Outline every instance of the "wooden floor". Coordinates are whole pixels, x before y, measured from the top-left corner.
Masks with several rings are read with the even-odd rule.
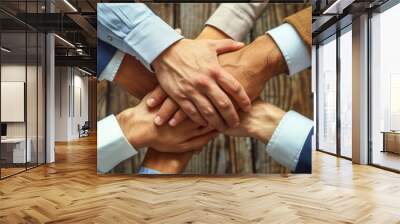
[[[0,181],[0,223],[178,223],[386,223],[400,223],[400,175],[368,166],[351,165],[351,162],[318,152],[313,153],[313,162],[314,166],[312,175],[292,175],[288,177],[274,176],[230,177],[145,177],[123,176],[103,177],[96,175],[96,150],[94,137],[67,144],[58,144],[56,152],[57,163],[40,167]]]

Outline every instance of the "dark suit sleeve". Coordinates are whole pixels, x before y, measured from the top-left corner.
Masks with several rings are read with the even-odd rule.
[[[311,152],[312,144],[312,138],[313,128],[312,128],[309,133],[301,151],[299,158],[298,163],[294,172],[297,173],[305,173],[310,174],[312,169],[312,156]]]
[[[97,78],[99,78],[100,74],[103,72],[107,65],[111,60],[117,50],[116,48],[109,44],[99,39],[97,39]]]

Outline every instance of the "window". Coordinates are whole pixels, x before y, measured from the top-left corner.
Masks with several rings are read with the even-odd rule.
[[[318,53],[318,69],[317,73],[318,77],[318,103],[318,149],[324,151],[332,153],[336,153],[336,74],[336,36],[333,36],[323,44],[319,45],[317,55]]]
[[[340,154],[345,157],[352,158],[352,38],[351,25],[342,31],[340,38]]]
[[[370,110],[371,129],[370,129],[372,145],[371,152],[371,162],[376,165],[386,167],[391,169],[400,170],[400,97],[400,65],[399,61],[400,43],[399,45],[400,34],[396,28],[400,19],[400,4],[399,4],[379,14],[374,14],[371,20],[371,87]]]

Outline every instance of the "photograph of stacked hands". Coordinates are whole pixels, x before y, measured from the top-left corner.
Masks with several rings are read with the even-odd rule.
[[[120,97],[128,95],[136,100],[137,104],[122,103],[100,115],[98,124],[97,167],[99,173],[180,174],[223,174],[258,173],[311,173],[311,141],[313,126],[312,117],[312,103],[308,98],[303,106],[296,108],[289,106],[278,107],[292,102],[292,94],[302,94],[306,99],[310,92],[311,36],[311,8],[308,4],[284,5],[268,9],[268,3],[249,3],[245,4],[223,3],[215,7],[208,3],[209,18],[197,18],[181,11],[180,15],[156,14],[166,7],[185,6],[178,4],[169,5],[134,3],[101,3],[97,5],[98,37],[98,51],[97,71],[100,89],[109,81],[114,88],[120,88]],[[280,88],[289,88],[292,82],[297,92],[289,91],[282,97],[273,97]],[[104,89],[98,100],[98,110],[103,111],[101,95],[112,94],[113,89]],[[181,26],[166,23],[163,19],[169,16],[176,17]],[[205,20],[200,24],[184,24],[186,20]],[[281,18],[274,17],[272,11],[285,12]],[[273,16],[276,23],[263,23]],[[205,10],[201,8],[190,8],[195,11]],[[263,26],[255,27],[261,21]]]
[[[305,0],[214,1],[52,0],[0,0],[0,224],[29,223],[135,223],[154,224],[226,223],[230,224],[265,223],[311,223],[400,224],[400,64],[398,58],[400,50],[400,0]]]

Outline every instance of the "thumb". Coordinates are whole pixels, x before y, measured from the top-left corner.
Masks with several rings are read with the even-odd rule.
[[[226,53],[231,51],[235,51],[243,47],[244,45],[244,43],[235,41],[231,39],[224,39],[222,40],[210,40],[210,42],[214,47],[217,53],[217,54],[221,54]]]

